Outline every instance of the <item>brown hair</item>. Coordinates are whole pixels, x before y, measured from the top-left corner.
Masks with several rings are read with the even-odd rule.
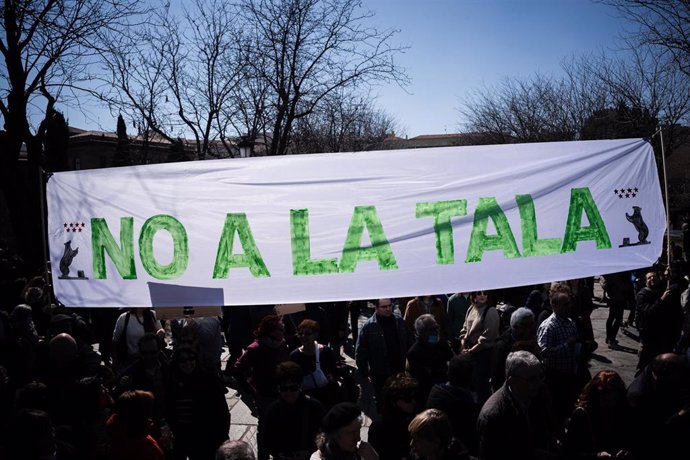
[[[304,320],[300,322],[297,328],[298,331],[302,331],[304,329],[310,329],[314,331],[317,335],[320,331],[320,326],[318,322],[310,319],[304,319]]]
[[[277,315],[269,314],[262,318],[257,327],[255,334],[256,338],[261,338],[268,337],[273,331],[277,330],[282,323],[281,317]]]
[[[622,399],[625,400],[627,391],[625,383],[617,372],[612,370],[601,370],[585,385],[578,399],[577,406],[587,410],[594,409],[598,409],[598,395],[603,392],[608,391],[617,392]]]
[[[147,435],[149,431],[149,422],[153,415],[155,399],[153,393],[141,390],[134,390],[130,391],[126,391],[119,396],[115,402],[114,411],[118,415],[127,431],[130,436],[143,437]]]
[[[406,396],[417,396],[419,384],[417,380],[404,372],[400,372],[388,378],[385,383],[382,394],[383,394],[383,398],[382,415],[396,415],[396,401]]]
[[[436,409],[427,409],[414,417],[414,418],[407,427],[411,437],[421,437],[428,440],[433,440],[438,439],[440,446],[447,446],[450,442],[452,438],[452,426],[447,416],[443,411]]]

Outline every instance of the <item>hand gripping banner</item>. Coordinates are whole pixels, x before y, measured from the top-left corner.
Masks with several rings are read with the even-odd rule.
[[[72,307],[205,306],[294,303],[409,296],[509,287],[576,278],[645,267],[655,262],[661,251],[666,219],[652,146],[643,139],[478,146],[217,160],[55,173],[48,182],[48,234],[54,286],[58,301]]]

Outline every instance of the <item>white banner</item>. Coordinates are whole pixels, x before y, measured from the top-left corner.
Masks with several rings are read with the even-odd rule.
[[[422,295],[526,285],[651,266],[660,254],[666,220],[652,147],[642,139],[621,140],[480,146],[217,160],[56,173],[48,181],[49,237],[54,286],[59,301],[72,307],[201,306],[294,303]]]

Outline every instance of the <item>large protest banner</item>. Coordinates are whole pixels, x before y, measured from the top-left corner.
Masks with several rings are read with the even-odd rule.
[[[421,295],[525,285],[633,269],[651,265],[660,255],[666,220],[652,147],[643,139],[482,146],[252,158],[166,164],[56,173],[48,180],[48,231],[54,286],[58,300],[69,306],[201,306],[293,303]]]

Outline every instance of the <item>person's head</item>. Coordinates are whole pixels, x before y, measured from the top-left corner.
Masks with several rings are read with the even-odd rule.
[[[416,298],[418,302],[425,306],[428,306],[432,304],[434,300],[434,296],[428,295],[425,295],[421,296],[417,296]]]
[[[73,333],[73,318],[68,315],[60,313],[52,316],[50,320],[49,327],[49,335],[53,337],[61,333],[64,333],[72,335]]]
[[[3,452],[8,460],[31,459],[52,459],[56,450],[55,437],[55,431],[48,414],[44,411],[33,409],[22,409],[8,423],[5,429],[5,448]]]
[[[300,340],[303,345],[308,344],[313,344],[316,340],[320,331],[320,326],[318,322],[310,319],[306,319],[301,321],[297,328],[297,334]]]
[[[558,293],[563,293],[569,296],[572,296],[572,292],[571,287],[568,281],[557,281],[550,283],[549,289],[549,295],[550,303],[553,304],[554,298]]]
[[[357,405],[349,402],[343,402],[335,405],[327,412],[322,421],[321,434],[317,440],[317,444],[320,450],[324,449],[333,450],[350,453],[355,453],[358,448],[358,444],[361,438],[360,433],[362,421],[361,411]]]
[[[427,458],[432,457],[438,458],[450,443],[452,436],[452,426],[447,416],[443,411],[436,409],[427,409],[419,414],[408,424],[408,429],[411,439],[410,447],[421,457]]]
[[[507,357],[505,366],[506,382],[513,394],[520,399],[524,401],[532,399],[539,393],[544,381],[544,374],[541,363],[535,355],[527,351],[522,350],[509,353]]]
[[[684,388],[690,387],[690,367],[687,360],[683,356],[673,353],[664,353],[656,356],[649,365],[651,371],[651,375],[657,390],[663,392],[674,393]]]
[[[158,362],[160,351],[160,343],[157,335],[149,332],[144,334],[138,341],[139,353],[144,364],[145,365],[152,365]]]
[[[251,446],[247,442],[239,440],[227,440],[218,449],[215,456],[215,460],[255,460],[256,458]]]
[[[78,347],[74,338],[70,335],[65,333],[61,333],[52,338],[49,342],[48,346],[50,361],[58,368],[63,368],[75,361],[78,357]]]
[[[531,309],[524,307],[520,307],[513,312],[510,318],[510,326],[513,337],[517,340],[527,340],[533,337],[536,333],[535,326],[535,316]]]
[[[474,291],[470,293],[470,299],[473,304],[479,306],[490,305],[492,300],[491,296],[491,292],[487,290],[482,290],[480,291]]]
[[[415,333],[419,340],[425,342],[432,344],[438,343],[440,338],[439,333],[439,327],[433,315],[429,314],[424,314],[415,319],[414,325]]]
[[[612,370],[601,370],[585,385],[578,399],[577,405],[587,410],[595,410],[604,412],[608,412],[625,403],[627,394],[626,385],[618,373]]]
[[[43,411],[47,411],[49,408],[49,395],[47,386],[43,383],[38,381],[29,382],[16,392],[15,401],[15,406],[16,410],[27,409],[34,409]]]
[[[656,289],[659,287],[660,283],[660,279],[658,273],[654,271],[650,271],[645,274],[645,286],[649,288],[650,289]]]
[[[568,316],[570,312],[571,306],[571,297],[564,293],[558,293],[553,295],[551,300],[551,304],[554,314],[559,317],[563,318]]]
[[[474,362],[471,356],[467,354],[458,354],[451,358],[448,364],[448,371],[447,369],[448,380],[450,384],[455,386],[469,388],[473,379],[474,367]]]
[[[279,395],[282,400],[289,404],[295,403],[301,394],[303,375],[302,368],[296,363],[292,361],[287,361],[277,365],[275,374]]]
[[[119,396],[115,402],[114,411],[117,415],[130,436],[135,437],[144,437],[148,435],[150,427],[151,420],[154,414],[155,400],[153,393],[141,390],[134,390],[130,391],[126,391]]]
[[[175,346],[188,346],[198,351],[198,325],[194,319],[195,318],[185,318],[182,327],[179,331],[179,335],[176,341]]]
[[[197,367],[197,361],[198,357],[195,349],[188,346],[180,346],[175,351],[173,355],[173,362],[176,367],[182,374],[187,375],[191,374]]]
[[[278,347],[284,343],[284,325],[280,316],[271,314],[263,317],[259,323],[255,334],[257,338],[267,345]]]
[[[12,326],[16,331],[20,331],[31,330],[35,332],[35,329],[32,314],[32,310],[30,306],[25,304],[18,304],[13,308],[9,319]]]
[[[382,412],[385,417],[399,415],[401,412],[409,414],[413,414],[416,408],[419,384],[417,380],[404,372],[400,372],[389,378],[386,382],[382,390],[383,401]]]
[[[377,300],[375,312],[377,316],[385,318],[391,317],[393,314],[393,306],[391,298],[381,298]]]

